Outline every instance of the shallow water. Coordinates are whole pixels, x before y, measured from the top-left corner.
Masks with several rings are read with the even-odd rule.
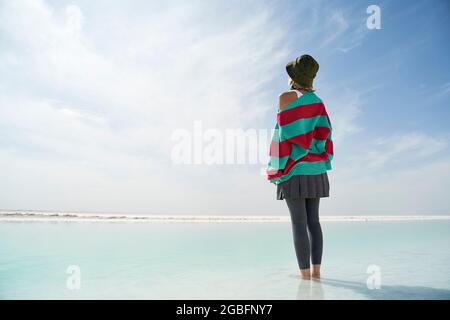
[[[61,222],[1,221],[0,226],[0,299],[7,299],[263,299],[450,299],[450,252],[450,221],[322,222],[324,236],[323,277],[321,281],[301,281],[297,275],[297,265],[292,240],[291,227],[288,222],[207,223],[183,222]],[[72,264],[80,267],[81,288],[69,290],[66,283],[70,276],[66,271]],[[367,285],[367,269],[371,264],[379,268],[380,289],[369,289]]]

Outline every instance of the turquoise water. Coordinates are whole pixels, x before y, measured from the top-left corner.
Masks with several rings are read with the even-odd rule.
[[[320,282],[300,280],[297,275],[297,265],[292,241],[291,228],[288,222],[207,223],[131,222],[1,222],[0,223],[0,299],[263,299],[450,299],[450,252],[450,221],[322,222],[324,234],[323,278]],[[70,290],[66,284],[69,275],[66,271],[72,264],[80,267],[80,289]],[[366,271],[371,264],[379,268],[380,289],[368,289],[366,282],[369,275]]]

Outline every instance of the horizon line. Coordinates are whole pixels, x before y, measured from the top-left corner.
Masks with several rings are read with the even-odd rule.
[[[0,221],[122,221],[163,222],[286,222],[291,220],[288,214],[278,215],[235,215],[181,214],[134,214],[112,213],[106,213],[63,211],[21,210],[4,210],[0,209]],[[413,221],[436,220],[450,220],[450,215],[380,215],[350,215],[321,215],[321,221],[326,222],[337,221]]]

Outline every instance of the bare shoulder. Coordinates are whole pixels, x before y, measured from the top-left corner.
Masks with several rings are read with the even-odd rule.
[[[286,106],[290,103],[298,98],[297,93],[292,91],[289,91],[279,94],[278,99],[279,110],[283,109]]]

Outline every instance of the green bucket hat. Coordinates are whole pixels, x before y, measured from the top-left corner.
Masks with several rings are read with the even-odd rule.
[[[286,70],[291,79],[296,83],[301,86],[307,88],[311,88],[313,84],[313,81],[319,69],[319,65],[315,59],[311,56],[306,54],[298,57],[294,60],[289,62],[286,66]]]

